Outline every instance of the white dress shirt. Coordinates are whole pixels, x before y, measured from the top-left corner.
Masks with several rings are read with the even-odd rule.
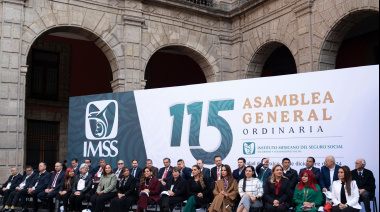
[[[357,185],[356,181],[353,180],[351,183],[351,196],[349,196],[346,189],[345,188],[345,193],[347,201],[347,203],[346,204],[353,208],[361,210],[362,208],[359,202],[360,195],[359,194],[359,189]],[[337,205],[341,204],[341,190],[342,184],[341,180],[338,180],[333,182],[332,191],[332,199],[334,206],[339,206]]]
[[[331,191],[333,184],[334,180],[332,179],[334,179],[335,167],[332,169],[330,169],[330,186],[329,190]]]

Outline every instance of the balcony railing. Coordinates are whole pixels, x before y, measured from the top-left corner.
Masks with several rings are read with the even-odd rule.
[[[191,2],[195,4],[204,6],[209,7],[213,7],[213,0],[182,0],[184,1]]]

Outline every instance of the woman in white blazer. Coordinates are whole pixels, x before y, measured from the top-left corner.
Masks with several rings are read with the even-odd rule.
[[[332,191],[332,197],[333,205],[332,212],[359,212],[362,208],[359,202],[359,189],[357,185],[356,181],[353,181],[349,167],[344,166],[339,169],[338,176],[339,180],[333,182]]]

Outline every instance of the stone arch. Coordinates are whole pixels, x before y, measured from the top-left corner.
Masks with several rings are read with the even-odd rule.
[[[202,54],[201,52],[195,49],[190,46],[186,46],[181,44],[169,44],[167,45],[163,45],[151,52],[150,53],[147,57],[146,61],[148,62],[155,53],[163,49],[168,48],[181,54],[186,55],[192,59],[199,65],[203,72],[206,78],[207,82],[216,82],[217,80],[216,71],[214,70],[217,61],[214,62],[214,65],[211,64],[207,58],[207,55]],[[145,74],[146,64],[143,68]]]
[[[262,72],[265,64],[268,59],[273,52],[277,49],[282,46],[286,46],[288,49],[292,54],[295,60],[297,68],[298,69],[299,65],[298,67],[297,61],[295,57],[296,53],[294,53],[288,45],[278,41],[268,41],[259,47],[258,47],[256,52],[254,53],[246,71],[245,78],[254,78],[261,77]]]
[[[347,12],[344,16],[339,17],[335,17],[336,19],[331,26],[329,31],[323,37],[320,49],[320,53],[318,61],[318,70],[330,70],[336,68],[336,61],[340,47],[345,37],[352,27],[360,21],[372,15],[379,14],[379,10],[372,8],[365,8],[367,9],[361,8],[363,9],[358,9]]]

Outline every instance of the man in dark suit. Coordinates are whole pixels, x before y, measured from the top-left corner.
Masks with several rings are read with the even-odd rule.
[[[162,186],[165,186],[168,179],[172,179],[173,178],[172,174],[172,170],[171,161],[169,158],[165,158],[163,161],[164,165],[164,167],[159,170],[158,175],[157,177],[160,182]]]
[[[30,186],[35,180],[38,176],[38,174],[36,173],[34,173],[33,169],[31,166],[27,166],[25,172],[25,174],[22,179],[20,184],[17,186],[13,192],[11,192],[5,204],[5,206],[2,211],[3,212],[9,209],[10,212],[14,212],[15,210],[15,206],[17,205],[21,195],[22,194],[26,195]],[[22,204],[25,204],[25,200],[24,198],[24,203]],[[24,209],[23,212],[25,211]]]
[[[106,165],[106,162],[104,158],[101,158],[99,161],[99,166],[98,166],[94,168],[93,167],[92,173],[89,172],[93,177],[94,182],[93,183],[97,185],[100,183],[101,176]]]
[[[282,161],[282,163],[284,175],[285,176],[290,180],[290,190],[294,193],[295,188],[298,182],[298,172],[295,170],[291,168],[291,162],[289,158],[284,158]]]
[[[75,171],[75,175],[79,175],[80,173],[78,159],[77,158],[73,158],[71,161],[72,169],[73,167]]]
[[[331,189],[333,182],[339,179],[338,177],[338,173],[340,168],[340,166],[336,164],[335,158],[332,156],[327,156],[325,160],[325,167],[324,165],[321,169],[321,173],[320,182],[319,184],[323,192],[331,191]]]
[[[124,169],[124,165],[125,165],[123,160],[119,160],[117,163],[117,168],[113,169],[113,172],[116,176],[117,177],[117,181],[121,181],[119,180],[123,177],[122,172],[123,167]]]
[[[238,184],[239,182],[239,181],[245,177],[246,163],[246,159],[244,158],[239,158],[238,161],[238,169],[234,170],[233,172],[233,176],[235,180],[236,180]]]
[[[21,206],[24,210],[28,210],[27,208],[27,204],[25,204],[27,195],[28,196],[32,196],[33,198],[33,212],[37,212],[38,210],[38,194],[39,194],[45,190],[48,186],[51,179],[51,175],[50,173],[46,171],[46,163],[42,162],[41,162],[38,169],[39,171],[38,177],[30,184],[28,189],[27,194],[21,193],[20,197],[21,201]]]
[[[197,162],[197,164],[201,169],[202,174],[203,172],[204,179],[210,183],[211,183],[211,173],[210,169],[209,169],[203,166],[205,165],[203,160],[201,159],[200,158]]]
[[[181,172],[180,171],[180,175],[183,179],[188,180],[191,178],[192,170],[189,168],[185,166],[185,164],[184,160],[181,159],[177,161],[177,165]]]
[[[263,189],[265,186],[266,182],[271,175],[272,175],[271,170],[270,168],[269,170],[269,164],[270,158],[263,158],[260,164],[258,164],[256,168],[256,172],[258,176],[258,178],[262,183],[263,181]]]
[[[146,162],[146,167],[151,168],[153,173],[153,177],[157,178],[158,174],[158,168],[153,166],[153,161],[150,159],[149,158]]]
[[[366,212],[370,212],[371,210],[370,201],[374,198],[376,189],[375,179],[372,171],[365,169],[366,163],[367,162],[363,159],[357,159],[355,163],[355,169],[351,171],[352,176],[352,180],[355,180],[359,189],[360,195],[360,201],[363,201],[365,208]]]
[[[17,186],[18,185],[20,184],[23,177],[22,176],[19,172],[19,171],[17,167],[12,167],[11,170],[12,175],[10,175],[8,179],[3,185],[0,191],[0,195],[4,196],[3,197],[3,203],[2,201],[3,208],[4,210],[4,206],[11,192],[13,192]]]
[[[87,158],[83,161],[87,164],[88,168],[88,173],[92,173],[92,172],[94,168],[92,167],[92,163],[91,159]]]
[[[49,212],[53,212],[54,211],[54,207],[53,200],[57,195],[64,181],[64,177],[66,173],[63,171],[63,167],[62,163],[58,162],[55,165],[55,171],[56,171],[52,176],[48,185],[46,189],[37,195],[38,199],[40,199],[43,204],[44,205],[48,205]]]
[[[312,171],[315,176],[316,179],[318,184],[319,184],[321,173],[320,169],[315,167],[314,168],[315,162],[315,158],[313,157],[308,157],[307,160],[306,164],[306,168],[301,169],[298,177],[298,183],[299,181],[300,183],[302,175],[301,177],[302,172],[306,171],[304,170],[308,170]]]
[[[138,168],[138,160],[133,160],[132,163],[132,168],[130,169],[131,175],[135,177],[136,179],[136,185],[139,186],[142,174],[142,170],[139,166]]]
[[[222,163],[222,159],[221,156],[215,156],[214,158],[214,162],[216,166],[211,169],[211,179],[213,183],[214,185],[215,183],[215,182],[221,179],[221,169],[223,165]]]

